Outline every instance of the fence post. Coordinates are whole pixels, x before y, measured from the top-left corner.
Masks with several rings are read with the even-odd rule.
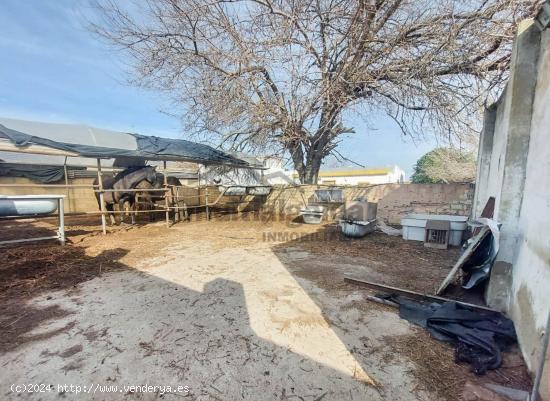
[[[106,235],[106,226],[105,205],[104,200],[103,185],[102,178],[101,163],[101,159],[97,157],[97,164],[98,182],[99,188],[100,208],[101,212],[102,228],[103,234]]]
[[[164,178],[165,198],[166,219],[166,223],[167,227],[170,227],[169,206],[169,196],[170,188],[168,187],[167,172],[167,167],[166,160],[164,160],[163,163],[164,175],[163,173]]]
[[[208,187],[206,187],[205,190],[205,200],[206,212],[206,216],[207,220],[210,220],[209,209],[208,191]]]

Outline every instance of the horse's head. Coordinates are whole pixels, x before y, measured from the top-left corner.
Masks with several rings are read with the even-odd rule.
[[[164,184],[164,175],[161,173],[156,172],[155,175],[155,180],[153,181],[153,185],[155,189],[163,188]]]
[[[156,167],[148,166],[144,169],[146,169],[146,173],[145,180],[146,180],[152,184],[154,185],[156,183],[157,177],[157,176],[155,168]]]

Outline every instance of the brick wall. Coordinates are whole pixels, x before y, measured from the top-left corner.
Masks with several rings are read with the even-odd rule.
[[[212,212],[221,214],[241,212],[259,211],[277,218],[297,217],[301,208],[308,204],[316,204],[314,195],[315,189],[342,188],[344,200],[353,200],[361,198],[370,202],[378,202],[378,217],[390,224],[400,224],[401,217],[409,213],[451,214],[469,216],[471,207],[473,190],[469,184],[383,184],[371,186],[330,187],[319,185],[275,186],[269,196],[224,196],[220,198],[217,187],[208,186],[208,202],[212,203],[218,200],[217,204],[211,207]],[[17,188],[2,186],[4,184],[36,184],[29,179],[18,177],[0,177],[0,193],[7,195],[38,194],[55,194],[68,195],[66,203],[66,212],[98,211],[98,206],[91,186],[93,179],[89,178],[73,179],[69,180],[69,184],[90,186],[86,188],[53,188],[46,185],[32,188]],[[205,205],[206,188],[202,187],[199,194],[197,188],[186,187],[180,189],[180,196],[184,197],[188,206]],[[329,220],[339,218],[343,210],[343,203],[322,203],[327,207]]]

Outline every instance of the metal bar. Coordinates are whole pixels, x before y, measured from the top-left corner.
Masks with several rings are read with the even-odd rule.
[[[67,216],[91,215],[100,215],[102,211],[91,211],[89,212],[74,212],[66,213]],[[160,212],[164,212],[167,210],[163,207],[162,209],[144,210],[140,210],[132,211],[132,213],[141,213]],[[112,214],[123,214],[127,213],[126,211],[114,210],[115,211],[110,211],[107,213]],[[205,206],[200,206],[203,207]]]
[[[106,227],[105,205],[104,199],[103,186],[102,178],[101,165],[101,159],[97,157],[97,167],[98,181],[99,189],[101,192],[99,193],[100,203],[101,214],[102,230],[105,236],[107,232]]]
[[[145,188],[141,189],[125,189],[119,188],[121,189],[99,189],[94,191],[97,192],[105,193],[110,192],[164,192],[167,190],[163,189],[149,189]]]
[[[344,281],[360,285],[362,285],[382,291],[398,293],[409,297],[426,301],[426,300],[438,302],[454,302],[461,305],[475,309],[483,310],[487,311],[498,312],[493,309],[486,307],[455,300],[432,295],[430,295],[414,291],[403,289],[382,284],[372,282],[351,276],[352,275],[345,274]]]
[[[42,237],[38,237],[26,239],[9,240],[5,241],[0,241],[0,245],[10,244],[19,243],[30,242],[44,240],[55,239],[59,239],[59,238],[58,234],[54,236]]]
[[[0,217],[0,221],[33,219],[40,218],[57,218],[57,216],[49,214],[49,215],[18,216]],[[70,217],[73,216],[98,215],[101,215],[101,211],[90,211],[86,212],[68,212],[63,214]],[[163,207],[162,209],[144,210],[138,210],[132,212],[136,213],[165,212],[167,210]],[[198,205],[196,206],[187,206],[188,210],[189,209],[205,208],[205,205]],[[126,211],[120,211],[116,210],[108,213],[121,214],[126,213]],[[170,210],[175,210],[177,207],[171,207]],[[183,209],[183,206],[178,208]]]
[[[1,184],[0,187],[4,187],[25,188],[68,188],[66,187],[73,188],[95,188],[99,186],[95,185],[91,185],[93,184],[88,185],[82,184],[71,184],[67,185],[63,184],[41,184],[43,185],[35,184]]]
[[[65,245],[65,230],[64,209],[64,199],[59,197],[58,202],[58,219],[59,223],[58,234],[58,238],[61,244],[61,245]]]

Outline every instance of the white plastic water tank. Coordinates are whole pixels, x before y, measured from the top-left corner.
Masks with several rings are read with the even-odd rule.
[[[449,244],[455,246],[460,246],[462,242],[464,232],[467,227],[467,216],[440,215],[420,214],[409,214],[401,219],[402,231],[402,238],[406,240],[425,241],[425,229],[427,220],[444,220],[449,221],[451,230],[449,240]]]

